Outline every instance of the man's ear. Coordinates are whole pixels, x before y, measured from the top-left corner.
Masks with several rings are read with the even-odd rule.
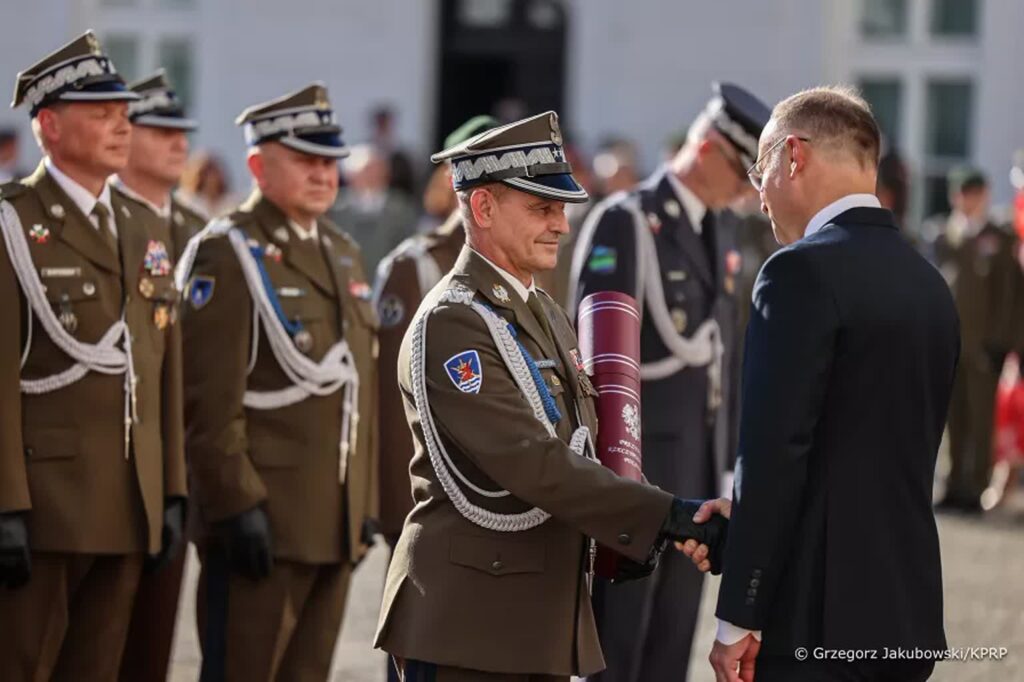
[[[789,153],[790,162],[789,163],[789,176],[792,178],[796,173],[804,168],[807,162],[807,150],[805,145],[796,136],[790,135],[785,143]]]
[[[265,175],[265,160],[261,151],[257,148],[252,148],[247,157],[247,165],[249,170],[258,186],[262,186]]]
[[[470,195],[470,205],[476,225],[487,230],[492,226],[495,211],[497,203],[494,194],[486,188],[481,187],[473,190]]]

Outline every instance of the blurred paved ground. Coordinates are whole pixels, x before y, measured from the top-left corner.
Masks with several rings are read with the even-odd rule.
[[[1009,656],[1002,661],[942,663],[931,679],[937,682],[980,682],[984,680],[1024,680],[1024,500],[1012,510],[998,517],[975,520],[943,516],[939,520],[944,568],[947,634],[951,646],[1003,646],[1009,649]],[[383,550],[377,547],[355,574],[342,635],[336,653],[332,681],[357,682],[382,682],[384,678],[384,655],[369,648],[375,627],[386,558]],[[171,681],[190,682],[198,678],[199,658],[193,614],[195,562],[190,566],[189,583],[181,608]],[[718,580],[711,579],[706,590],[699,639],[695,646],[697,659],[691,662],[690,682],[706,682],[714,680],[706,661],[714,633],[713,609]]]

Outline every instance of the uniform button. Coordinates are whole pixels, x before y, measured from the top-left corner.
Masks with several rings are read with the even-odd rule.
[[[752,576],[755,578],[760,578],[762,575],[762,570],[760,569],[754,569],[752,572]]]
[[[745,604],[748,606],[752,606],[756,603],[754,598],[749,598],[749,597],[745,600]]]
[[[755,578],[751,579],[750,583],[749,583],[752,588],[756,588],[759,587],[760,583],[759,579]]]
[[[34,456],[34,451],[32,447],[25,447],[24,451],[26,458],[30,458]]]
[[[504,566],[503,562],[499,560],[495,560],[492,564],[491,566],[494,571],[498,571],[502,570]]]
[[[747,595],[750,597],[756,597],[757,593],[757,589],[753,588],[752,588],[747,591]]]
[[[85,282],[82,287],[83,293],[87,296],[92,296],[95,292],[95,285],[91,282]]]
[[[628,546],[632,540],[630,534],[623,533],[618,536],[618,540],[619,544]]]
[[[560,386],[561,383],[558,377],[553,375],[551,378],[551,384],[554,386]]]

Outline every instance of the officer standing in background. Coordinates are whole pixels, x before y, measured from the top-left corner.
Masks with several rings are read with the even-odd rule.
[[[204,680],[326,680],[342,619],[352,569],[372,542],[366,522],[377,513],[376,318],[358,247],[322,217],[334,200],[338,185],[337,160],[347,153],[324,85],[314,84],[294,93],[247,109],[237,119],[250,146],[248,165],[258,188],[236,212],[212,223],[188,244],[177,275],[183,287],[187,447],[198,512],[205,531],[200,545],[203,564],[198,597]]]
[[[187,133],[196,129],[196,122],[188,118],[162,70],[152,76],[127,86],[141,98],[129,104],[128,114],[133,126],[128,164],[112,180],[113,185],[143,206],[149,222],[160,226],[159,238],[167,247],[176,262],[187,241],[205,225],[205,221],[190,209],[183,206],[174,198],[173,191],[186,164],[189,148]],[[183,551],[178,554],[160,571],[144,570],[135,600],[120,675],[124,682],[162,681],[166,679],[174,636],[178,602],[187,552]],[[179,343],[172,351],[180,356],[175,360],[180,364],[181,347]]]
[[[465,242],[465,233],[459,211],[454,211],[443,224],[426,234],[410,237],[384,259],[378,268],[374,292],[380,327],[379,339],[380,345],[380,422],[388,426],[380,431],[380,529],[391,548],[396,543],[405,519],[413,505],[409,476],[409,463],[413,453],[413,441],[408,430],[399,426],[405,422],[405,412],[398,385],[397,362],[402,340],[411,319],[423,298],[453,266]],[[482,132],[498,125],[498,120],[482,115],[471,118],[445,139],[445,148],[452,147]]]
[[[689,128],[686,141],[669,163],[632,192],[615,194],[594,208],[583,227],[573,258],[573,311],[584,296],[604,290],[620,291],[635,297],[642,310],[641,347],[643,470],[649,482],[686,499],[730,494],[732,461],[735,455],[738,385],[735,293],[740,266],[738,251],[720,252],[715,213],[750,191],[746,170],[755,160],[758,138],[771,113],[761,101],[737,85],[715,83],[713,98]],[[609,669],[596,678],[616,682],[679,679],[686,673],[704,578],[690,570],[687,557],[669,551],[650,580],[616,587],[599,580],[595,593],[595,608]]]
[[[0,580],[0,654],[5,680],[115,680],[117,676],[136,590],[147,554],[155,567],[169,561],[181,547],[186,494],[181,405],[180,332],[176,320],[177,295],[163,225],[150,219],[146,208],[108,185],[108,176],[125,168],[132,134],[127,105],[139,96],[128,90],[90,31],[18,75],[13,106],[26,105],[45,158],[32,176],[0,188],[3,245],[0,249],[0,309],[10,312],[0,333]]]
[[[183,251],[187,242],[205,226],[207,219],[179,199],[174,192],[186,165],[190,148],[188,134],[196,130],[199,124],[193,119],[189,118],[162,69],[151,76],[128,85],[131,90],[139,94],[140,100],[129,105],[129,116],[133,125],[132,149],[128,164],[113,181],[122,191],[145,204],[170,225],[173,255],[176,261]]]
[[[952,211],[945,219],[931,219],[922,229],[926,248],[952,290],[961,322],[961,354],[950,404],[948,423],[949,449],[952,465],[944,497],[937,505],[938,509],[976,514],[982,512],[981,497],[989,483],[992,467],[992,444],[996,389],[1007,352],[1024,350],[1024,275],[1017,257],[1018,240],[1011,227],[995,223],[989,215],[989,191],[987,179],[978,169],[958,168],[951,171],[948,181]]]

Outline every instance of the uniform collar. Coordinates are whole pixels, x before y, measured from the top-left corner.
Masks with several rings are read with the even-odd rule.
[[[301,226],[295,221],[289,218],[287,221],[290,227],[300,241],[316,240],[318,237],[318,231],[317,222],[314,220],[311,228],[305,228]]]
[[[58,168],[47,155],[44,160],[46,170],[62,190],[82,212],[86,217],[90,218],[97,203],[102,204],[107,210],[111,220],[114,220],[114,213],[111,198],[110,184],[106,181],[98,198]]]
[[[675,174],[669,167],[666,167],[665,173],[677,199],[682,205],[692,226],[700,226],[707,212],[707,207]]]
[[[162,206],[158,206],[129,187],[118,175],[114,175],[108,183],[116,188],[124,194],[136,201],[148,207],[159,217],[166,220],[170,218],[171,212],[171,195],[168,194],[165,201]]]
[[[808,237],[820,230],[836,217],[848,210],[855,208],[882,208],[879,199],[874,194],[859,193],[846,195],[824,207],[809,220],[803,236]]]
[[[478,256],[498,273],[513,289],[521,298],[525,302],[528,298],[530,294],[536,292],[535,281],[532,279],[529,287],[524,286],[519,280],[510,273],[498,266],[475,249],[469,247],[471,251]]]

